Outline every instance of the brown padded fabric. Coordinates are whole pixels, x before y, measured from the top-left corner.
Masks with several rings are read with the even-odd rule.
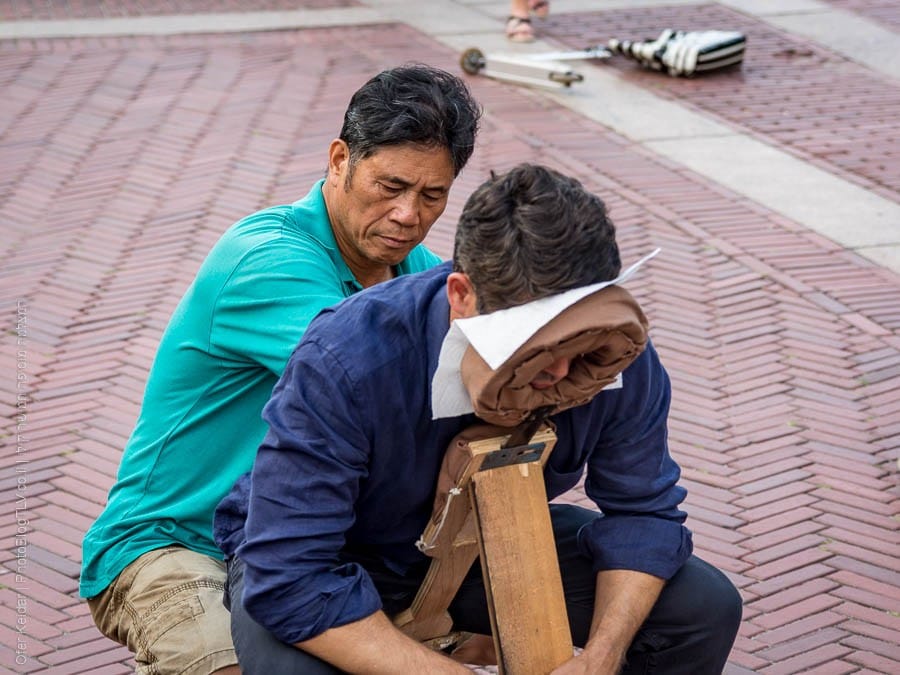
[[[476,424],[465,429],[456,435],[450,442],[444,455],[438,477],[431,521],[432,525],[439,526],[444,516],[444,510],[450,491],[459,484],[465,473],[471,459],[469,448],[471,443],[488,439],[506,436],[510,435],[510,428],[485,424]],[[555,426],[548,419],[534,434],[549,428],[555,431]],[[451,540],[456,533],[450,533]]]
[[[646,348],[648,323],[639,305],[624,288],[613,285],[589,296],[570,306],[540,329],[527,341],[497,370],[492,370],[471,346],[465,352],[461,365],[462,380],[471,398],[476,416],[488,423],[508,427],[518,425],[535,409],[545,406],[554,406],[552,413],[580,405],[590,400],[632,362]],[[569,374],[552,388],[541,390],[531,387],[530,382],[543,370],[561,357],[572,357]]]
[[[435,498],[433,508],[432,520],[434,524],[438,524],[442,516],[449,491],[456,486],[463,475],[470,459],[467,447],[472,442],[506,435],[510,432],[508,428],[482,424],[477,424],[465,429],[455,436],[449,444],[444,456],[438,478]]]

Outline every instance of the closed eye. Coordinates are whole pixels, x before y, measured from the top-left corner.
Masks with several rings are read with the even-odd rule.
[[[396,195],[402,192],[405,188],[401,187],[380,183],[380,187],[387,193],[391,195]]]

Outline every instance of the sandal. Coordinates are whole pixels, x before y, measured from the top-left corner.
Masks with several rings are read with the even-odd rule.
[[[540,18],[546,18],[549,14],[550,8],[550,4],[548,0],[529,0],[529,9],[531,13]]]
[[[535,37],[530,18],[526,18],[511,16],[507,19],[506,30],[506,36],[511,42],[525,43],[534,41]]]

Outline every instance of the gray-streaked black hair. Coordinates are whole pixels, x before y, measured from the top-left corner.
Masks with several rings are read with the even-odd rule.
[[[410,143],[427,147],[445,147],[449,152],[454,168],[454,175],[458,175],[472,154],[482,110],[461,79],[445,71],[422,64],[409,64],[380,72],[366,83],[353,95],[346,111],[340,137],[349,147],[351,169],[359,160],[370,156],[384,146],[397,145]]]
[[[483,313],[514,306],[574,288],[612,279],[619,274],[621,263],[613,225],[608,218],[606,207],[600,198],[586,190],[579,181],[541,165],[522,164],[501,175],[494,176],[475,190],[465,205],[457,226],[454,249],[454,269],[468,274],[478,298],[478,310]]]

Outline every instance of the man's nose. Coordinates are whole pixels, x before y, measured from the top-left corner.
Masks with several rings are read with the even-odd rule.
[[[552,384],[555,384],[563,379],[568,375],[571,365],[571,357],[562,357],[556,360],[542,371],[552,377]]]
[[[409,227],[420,225],[420,201],[416,192],[408,190],[396,199],[392,213],[393,218],[402,225]]]

